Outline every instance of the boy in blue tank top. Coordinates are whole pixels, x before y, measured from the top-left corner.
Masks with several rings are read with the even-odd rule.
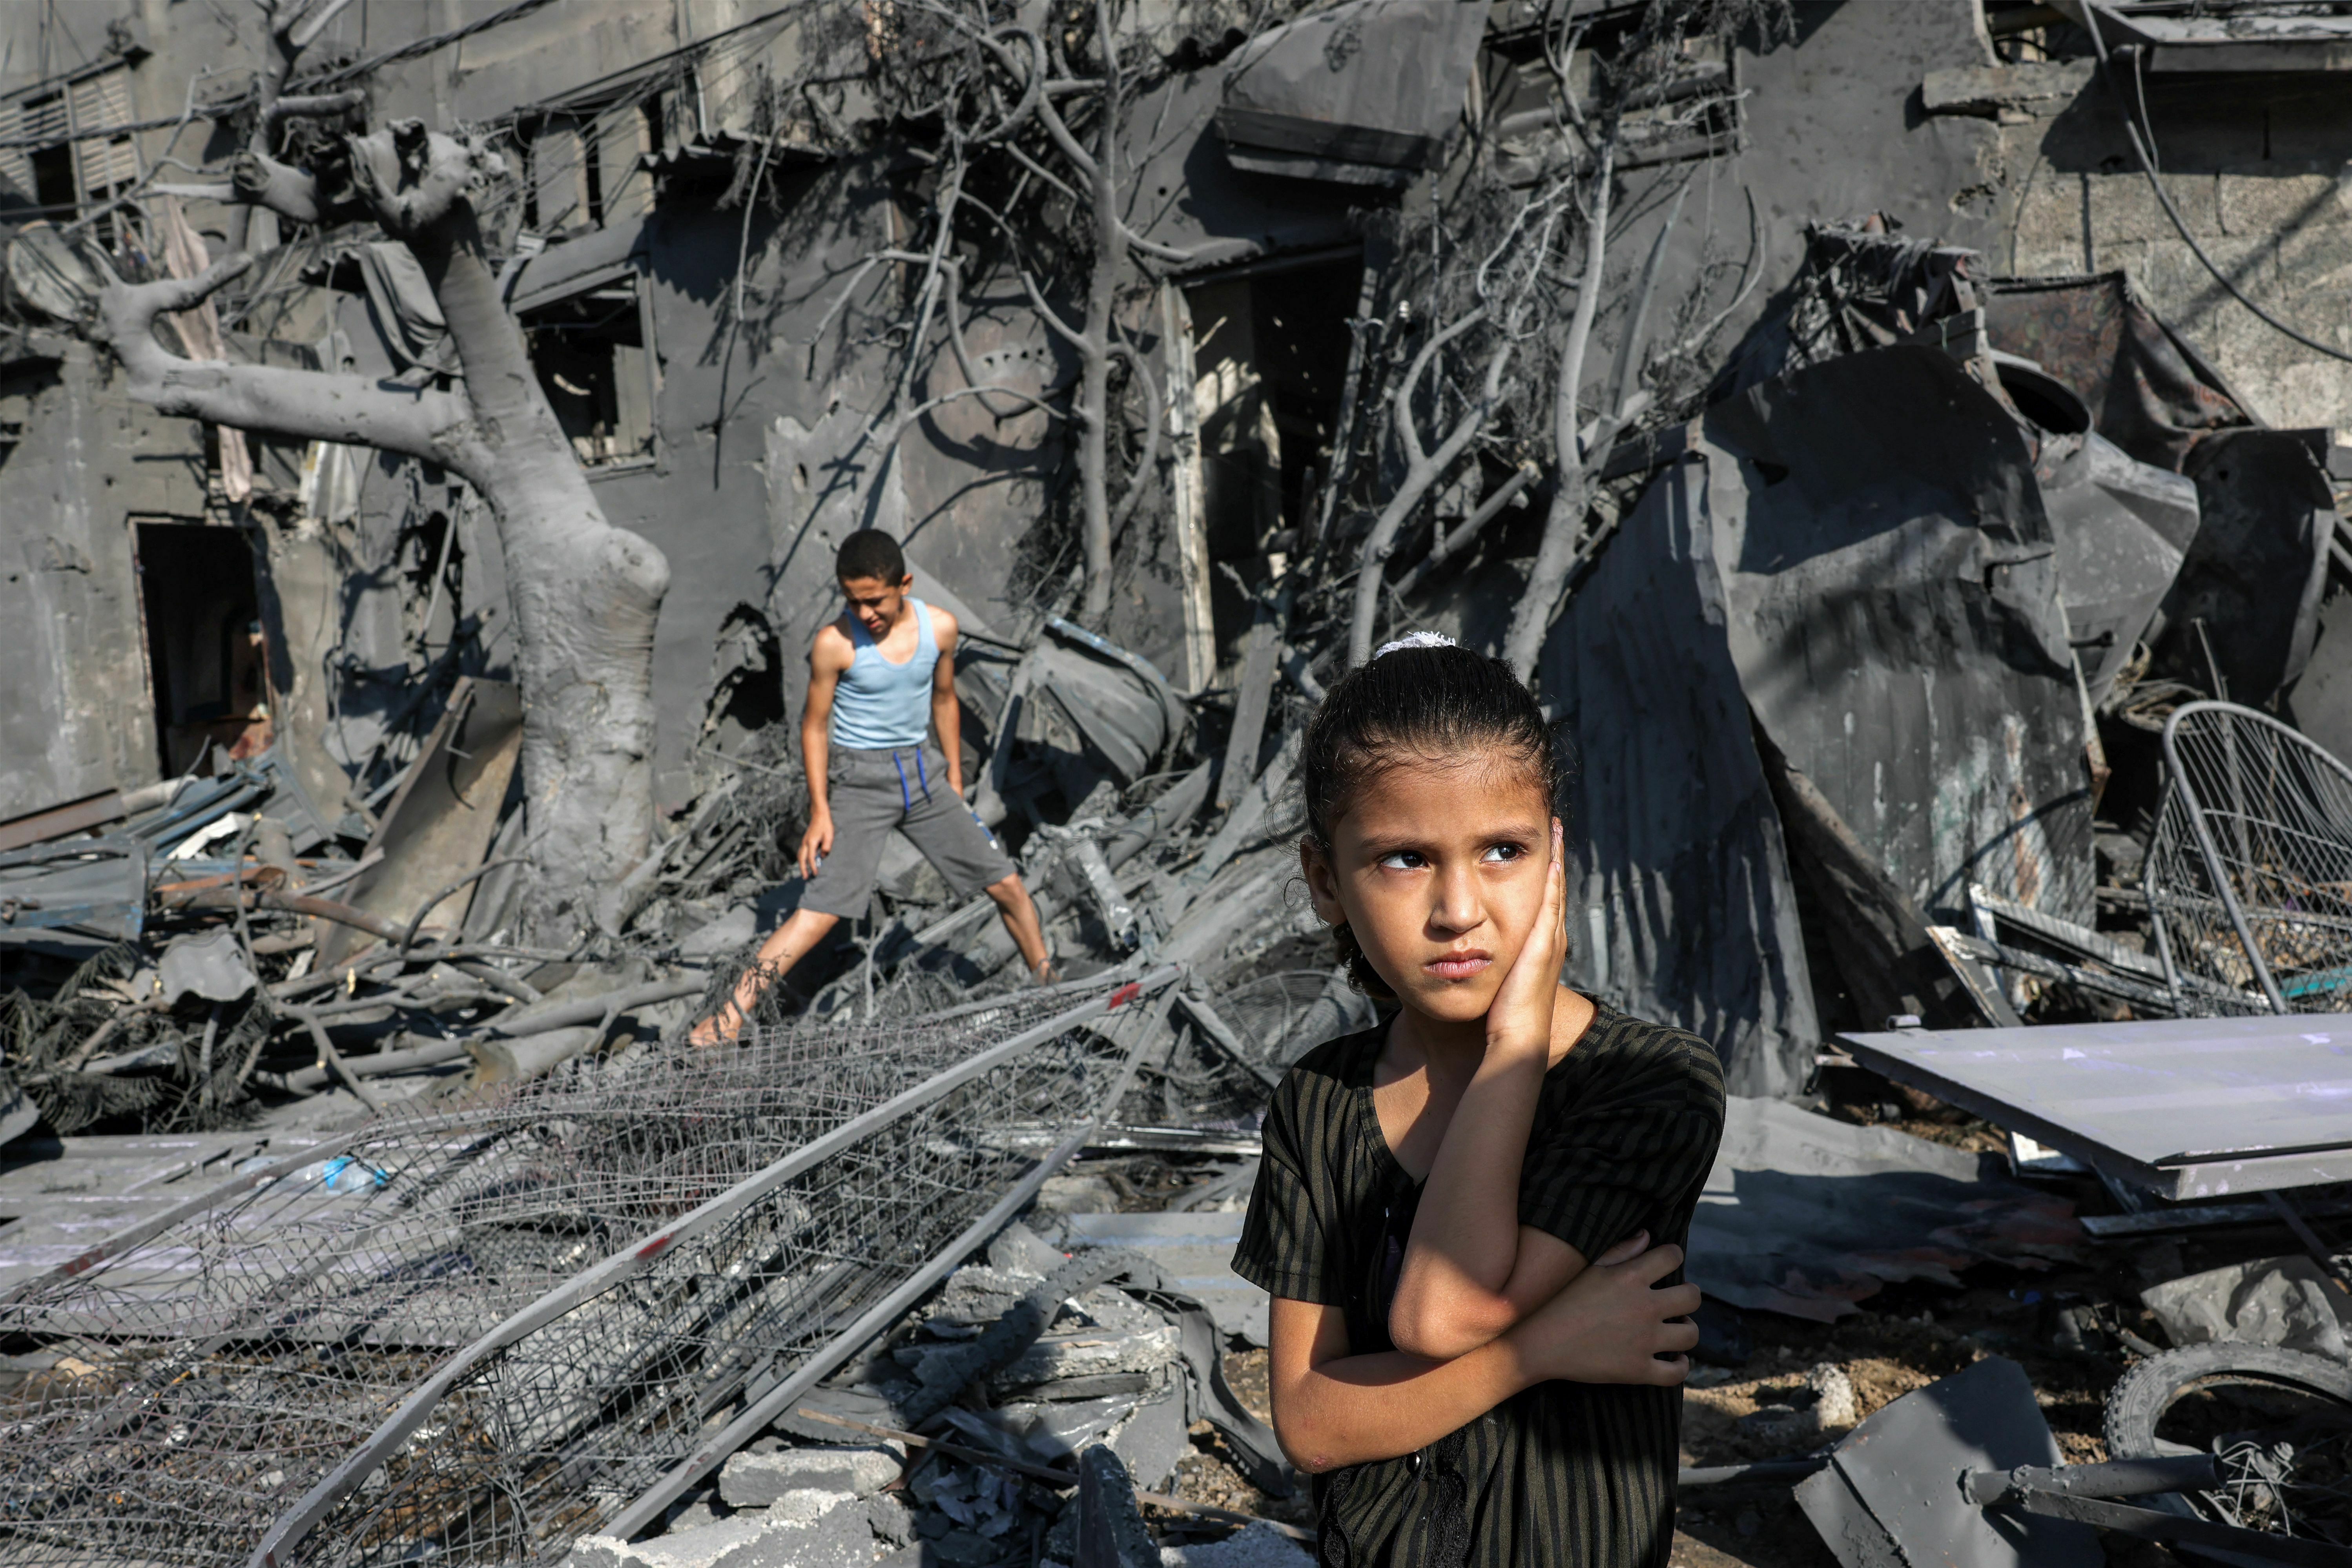
[[[864,916],[888,832],[902,830],[941,873],[959,900],[985,889],[1029,969],[1042,982],[1052,978],[1038,915],[1015,868],[962,800],[960,713],[953,680],[953,654],[958,630],[954,616],[908,595],[912,580],[897,541],[880,531],[863,530],[847,536],[836,554],[836,572],[848,609],[813,639],[809,688],[800,732],[810,793],[810,819],[797,855],[807,885],[798,909],[765,941],[729,1004],[698,1025],[691,1038],[705,1045],[734,1037],[764,987],[813,949],[840,919]]]

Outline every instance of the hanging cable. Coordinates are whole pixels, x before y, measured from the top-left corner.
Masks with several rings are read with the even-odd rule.
[[[2189,228],[2158,174],[2151,151],[2154,132],[2146,125],[2144,99],[2137,107],[2125,95],[2115,76],[2106,46],[2099,29],[2097,5],[2085,3],[2081,13],[2100,65],[2101,75],[2123,112],[2126,132],[2140,165],[2164,213],[2201,265],[2230,295],[2268,326],[2313,351],[2340,362],[2352,363],[2352,353],[2323,342],[2280,320],[2249,296],[2218,267]]]

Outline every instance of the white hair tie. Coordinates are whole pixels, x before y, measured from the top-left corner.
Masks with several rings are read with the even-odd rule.
[[[1458,647],[1454,640],[1441,634],[1428,631],[1416,631],[1381,646],[1372,656],[1375,660],[1391,653],[1401,649],[1450,647]]]

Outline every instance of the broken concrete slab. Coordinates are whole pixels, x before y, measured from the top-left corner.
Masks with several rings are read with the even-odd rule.
[[[801,1491],[786,1495],[764,1512],[744,1513],[718,1522],[636,1542],[608,1535],[580,1537],[564,1568],[863,1568],[874,1560],[874,1535],[866,1510],[840,1492]]]
[[[1162,1547],[1160,1554],[1161,1568],[1311,1568],[1313,1559],[1304,1548],[1264,1521],[1257,1521],[1222,1541],[1181,1547]]]
[[[805,1490],[862,1498],[878,1491],[897,1479],[906,1459],[898,1445],[885,1447],[790,1447],[771,1453],[739,1452],[727,1459],[719,1475],[719,1496],[733,1508],[771,1507],[791,1494]]]
[[[1138,1405],[1106,1440],[1126,1465],[1137,1486],[1146,1490],[1160,1490],[1172,1476],[1177,1461],[1191,1449],[1187,1430],[1186,1404],[1180,1388],[1171,1385],[1156,1398]]]
[[[1231,1258],[1239,1242],[1244,1213],[1149,1213],[1081,1212],[1064,1215],[1064,1235],[1071,1244],[1115,1247],[1138,1252],[1152,1260],[1170,1287],[1199,1300],[1215,1318],[1221,1332],[1240,1335],[1255,1346],[1267,1344],[1268,1295],[1232,1271]]]
[[[2140,1296],[2176,1347],[2220,1342],[2273,1345],[2342,1361],[2352,1361],[2352,1311],[2341,1289],[2307,1257],[2297,1255],[2242,1262],[2170,1280],[2144,1290]]]

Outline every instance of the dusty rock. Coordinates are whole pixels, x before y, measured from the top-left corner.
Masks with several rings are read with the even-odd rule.
[[[789,1494],[763,1513],[747,1513],[695,1529],[677,1531],[635,1543],[613,1536],[582,1537],[566,1561],[566,1568],[863,1568],[874,1559],[874,1536],[864,1508],[846,1505],[846,1494],[801,1491]]]
[[[898,1477],[904,1456],[892,1446],[786,1447],[769,1453],[738,1452],[726,1461],[719,1477],[719,1496],[727,1505],[737,1508],[777,1506],[785,1497],[801,1490],[863,1497],[877,1492]]]

